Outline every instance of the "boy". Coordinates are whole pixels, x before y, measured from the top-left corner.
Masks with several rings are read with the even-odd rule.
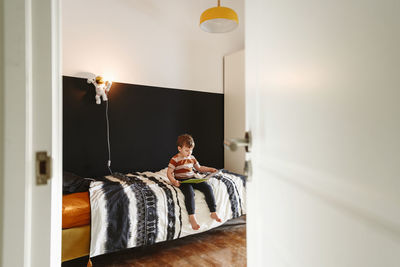
[[[200,165],[193,155],[191,155],[195,144],[193,138],[188,134],[178,136],[177,145],[179,153],[172,157],[168,166],[167,175],[171,183],[175,186],[180,188],[185,197],[185,205],[189,215],[189,220],[193,229],[197,230],[201,227],[197,222],[195,215],[194,189],[201,191],[205,196],[206,201],[211,213],[210,217],[220,223],[221,221],[216,212],[216,204],[211,186],[205,182],[195,184],[185,183],[182,184],[179,182],[194,177],[193,167],[200,172],[216,172],[217,169]]]

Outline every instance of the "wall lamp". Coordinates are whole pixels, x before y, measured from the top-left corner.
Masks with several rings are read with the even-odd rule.
[[[108,80],[104,81],[102,76],[97,76],[93,78],[90,78],[86,81],[90,84],[91,83],[95,86],[96,92],[96,97],[95,95],[96,103],[97,104],[101,104],[101,99],[102,97],[103,101],[108,101],[107,95],[110,90],[112,83],[112,82]]]
[[[109,104],[107,95],[110,90],[112,83],[112,81],[105,79],[101,76],[96,76],[92,78],[88,78],[87,83],[91,83],[95,86],[96,92],[96,97],[95,95],[96,103],[97,104],[101,104],[101,97],[105,102],[106,100],[106,105],[105,107],[106,111],[107,139],[108,159],[107,164],[110,174],[112,174],[113,173],[111,169],[111,158],[110,141],[110,137],[108,109],[108,104]]]

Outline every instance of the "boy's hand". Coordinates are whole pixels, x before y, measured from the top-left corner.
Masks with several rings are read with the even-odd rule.
[[[180,186],[180,182],[179,181],[175,179],[172,183],[175,187],[179,187]]]
[[[218,170],[214,168],[210,168],[209,172],[210,171],[212,173],[219,171]]]

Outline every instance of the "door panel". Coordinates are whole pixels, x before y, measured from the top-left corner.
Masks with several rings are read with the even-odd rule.
[[[62,187],[62,114],[62,99],[60,57],[60,8],[58,0],[46,0],[38,2],[31,2],[32,16],[32,121],[32,142],[33,152],[46,150],[52,158],[52,176],[47,185],[37,185],[35,180],[32,185],[32,214],[31,266],[59,266],[61,261],[61,233]]]
[[[398,49],[400,42],[400,6],[397,1],[359,1],[353,0],[344,2],[296,1],[246,2],[246,94],[249,126],[253,133],[253,147],[252,158],[254,169],[254,179],[248,186],[248,249],[249,266],[364,266],[399,266],[400,260],[400,181],[397,176],[400,172],[400,106],[397,102],[400,97],[398,81],[400,53]]]
[[[1,207],[2,219],[0,237],[2,243],[0,255],[0,266],[59,266],[61,262],[61,216],[62,184],[61,169],[62,141],[61,137],[62,129],[62,110],[60,61],[59,22],[59,0],[32,1],[15,0],[5,0],[1,10],[4,15],[4,132],[4,182],[1,189],[4,193]],[[52,172],[52,179],[45,185],[36,185],[36,151],[47,151],[53,159]]]

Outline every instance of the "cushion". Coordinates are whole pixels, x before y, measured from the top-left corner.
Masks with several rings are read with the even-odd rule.
[[[91,179],[84,178],[75,174],[68,172],[64,171],[63,174],[63,194],[67,194],[80,192],[84,192],[89,190]]]
[[[69,228],[86,225],[90,224],[90,207],[89,192],[79,192],[81,193],[76,193],[65,195],[63,196],[62,215],[62,228],[64,229]]]

